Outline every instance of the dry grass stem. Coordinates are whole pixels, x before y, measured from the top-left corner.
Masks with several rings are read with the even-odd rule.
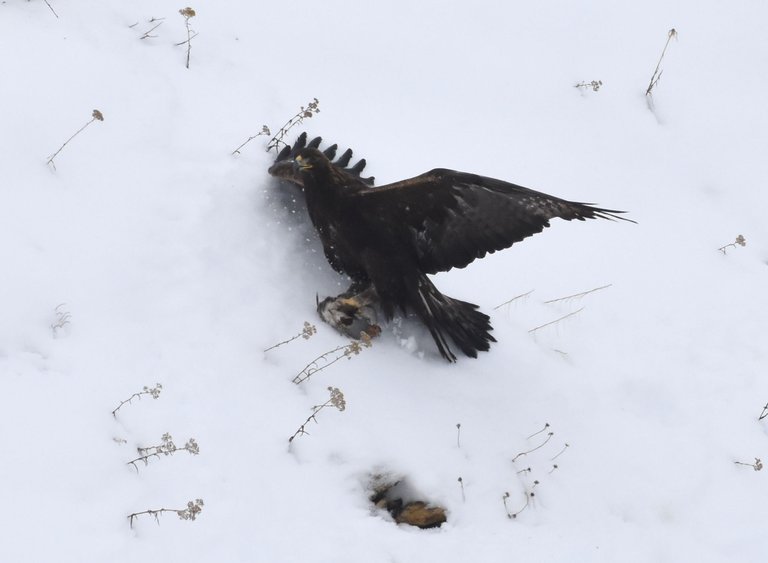
[[[131,529],[133,526],[134,519],[141,515],[149,515],[155,518],[155,519],[159,526],[159,516],[166,512],[174,512],[183,520],[195,520],[202,510],[204,503],[202,499],[197,499],[194,501],[189,501],[186,508],[182,509],[169,509],[165,508],[155,509],[150,509],[143,511],[133,513],[127,516]]]
[[[581,82],[573,86],[576,88],[590,89],[595,92],[599,91],[603,84],[601,80],[593,80],[590,82]]]
[[[241,149],[247,144],[254,139],[260,136],[267,136],[271,135],[271,132],[267,125],[263,125],[262,130],[255,135],[251,136],[231,153],[232,155],[239,154]]]
[[[753,463],[748,463],[737,461],[733,462],[737,465],[747,466],[752,467],[754,471],[759,471],[763,469],[763,465],[761,460],[759,458],[755,458],[755,462]]]
[[[663,72],[660,68],[663,59],[672,38],[677,38],[678,34],[674,28],[668,31],[668,37],[660,57],[646,91],[646,96],[650,96],[654,87],[657,85]]]
[[[56,18],[59,18],[58,14],[56,12],[52,6],[49,2],[49,0],[44,0],[45,3],[53,14],[54,14]]]
[[[529,450],[524,451],[517,454],[511,461],[513,463],[519,458],[527,455],[541,448],[549,442],[554,433],[555,432],[549,432],[546,439],[539,445]]]
[[[289,444],[298,436],[310,434],[306,430],[306,426],[312,421],[317,422],[317,414],[323,409],[332,406],[341,412],[345,411],[346,405],[344,395],[338,388],[328,387],[330,394],[330,399],[323,404],[312,407],[312,413],[288,440]]]
[[[361,332],[360,336],[360,340],[351,340],[349,344],[341,346],[322,354],[313,360],[302,369],[292,380],[294,384],[300,384],[309,379],[312,375],[329,367],[344,358],[349,359],[359,354],[365,348],[371,347],[372,343],[371,337],[366,332]]]
[[[178,11],[184,17],[187,34],[187,39],[184,41],[176,44],[176,46],[187,45],[186,60],[186,67],[188,70],[190,65],[191,45],[191,40],[199,34],[191,28],[190,19],[196,15],[195,10],[190,7],[186,7]]]
[[[506,305],[509,305],[518,299],[526,297],[533,293],[534,290],[531,290],[527,292],[516,296],[509,300],[499,305],[494,307],[493,309],[496,310]]]
[[[140,399],[142,395],[151,395],[153,399],[157,399],[159,397],[163,387],[161,383],[156,383],[155,388],[149,388],[148,386],[144,386],[142,391],[135,393],[125,400],[121,401],[119,405],[112,411],[112,415],[116,418],[116,413],[123,405],[131,403],[133,399],[137,398]]]
[[[736,238],[734,242],[723,246],[717,249],[725,255],[727,248],[731,247],[742,246],[742,247],[746,246],[746,240],[740,233]]]
[[[583,310],[583,307],[577,310],[567,314],[559,318],[539,326],[532,328],[527,332],[532,333],[546,327],[557,323],[565,319],[575,315],[579,313]]]
[[[162,436],[160,445],[143,448],[139,447],[137,449],[140,456],[126,463],[126,465],[132,465],[138,473],[138,463],[142,461],[146,467],[151,458],[172,455],[178,451],[186,451],[192,455],[199,455],[199,446],[194,438],[190,438],[184,446],[180,448],[176,446],[170,434],[167,433]]]
[[[89,121],[74,133],[71,137],[67,139],[59,149],[49,157],[46,163],[56,169],[54,161],[55,157],[59,154],[70,141],[92,123],[95,121],[104,121],[103,115],[100,111],[96,109],[92,111],[92,117],[90,121]]]
[[[305,320],[303,330],[299,333],[288,339],[280,342],[264,350],[265,353],[271,350],[288,343],[292,342],[300,337],[307,340],[313,336],[316,332],[316,327]]]
[[[281,146],[287,146],[283,139],[290,130],[297,125],[301,124],[306,119],[311,118],[315,115],[320,112],[319,105],[319,99],[315,98],[308,103],[306,107],[301,106],[299,111],[286,122],[270,140],[267,145],[267,152],[274,149],[277,153]]]
[[[609,284],[602,286],[589,290],[579,293],[570,295],[563,297],[550,300],[543,302],[546,304],[550,304],[562,301],[579,298],[587,295],[591,293],[596,292],[608,288],[612,286],[612,284]]]

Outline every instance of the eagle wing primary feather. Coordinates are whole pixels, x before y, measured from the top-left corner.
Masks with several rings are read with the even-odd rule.
[[[362,209],[370,210],[365,214],[386,229],[390,225],[406,225],[410,240],[401,242],[409,245],[416,255],[421,270],[430,274],[455,268],[462,268],[476,259],[510,246],[548,227],[550,219],[581,220],[596,218],[630,220],[616,215],[624,212],[595,207],[589,204],[568,201],[501,180],[445,169],[435,169],[419,176],[372,190],[359,191],[352,196],[358,199]]]

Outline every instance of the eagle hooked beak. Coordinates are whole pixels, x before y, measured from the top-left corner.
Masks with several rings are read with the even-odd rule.
[[[294,167],[300,171],[308,170],[312,168],[312,165],[299,155],[295,157],[294,162]]]

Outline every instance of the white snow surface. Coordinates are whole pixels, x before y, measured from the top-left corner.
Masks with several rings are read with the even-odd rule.
[[[294,2],[207,1],[195,4],[190,69],[185,68],[186,32],[180,4],[161,0],[48,0],[57,18],[43,0],[0,2],[3,74],[0,90],[0,498],[0,561],[457,562],[547,561],[650,562],[763,560],[768,546],[768,472],[745,465],[768,457],[768,420],[757,420],[768,397],[768,210],[767,6],[763,1],[531,2],[478,1]],[[305,218],[289,212],[266,171],[272,159],[261,136],[233,156],[231,151],[265,124],[275,130],[316,96],[322,112],[291,131],[289,142],[303,129],[356,151],[381,184],[443,166],[508,180],[561,197],[627,211],[639,223],[555,221],[545,232],[469,266],[434,277],[446,294],[473,302],[491,315],[497,341],[488,353],[450,365],[439,357],[428,334],[414,321],[390,324],[371,347],[294,385],[291,380],[312,358],[349,342],[316,318],[315,298],[339,293],[347,283],[327,266]],[[397,525],[369,503],[369,480],[375,473],[404,478],[414,497],[447,507],[449,521],[437,530]],[[130,467],[139,447],[156,446],[167,431],[179,446],[195,437],[201,454],[178,453]],[[196,521],[140,515],[130,528],[127,515],[149,509],[180,509],[199,497],[206,502]],[[288,438],[328,395],[329,385],[345,393],[346,411],[326,407],[289,448]],[[645,91],[671,27],[679,32],[668,48],[650,110]],[[158,382],[164,386],[158,399],[145,396],[110,414],[121,401]],[[264,353],[265,349],[300,332],[305,320],[317,325],[318,333]],[[91,118],[93,108],[104,114],[68,143],[50,167],[46,158]],[[140,39],[153,18],[165,18],[149,39]],[[604,82],[598,92],[573,87],[591,79]],[[610,284],[606,289],[553,303],[545,302]],[[717,251],[742,233],[748,244]],[[55,331],[56,308],[71,321]]]

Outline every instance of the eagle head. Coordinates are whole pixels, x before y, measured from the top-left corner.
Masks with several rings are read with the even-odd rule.
[[[303,172],[318,171],[330,168],[331,164],[327,157],[319,150],[315,148],[303,148],[294,159],[294,169],[298,172],[302,173]]]

